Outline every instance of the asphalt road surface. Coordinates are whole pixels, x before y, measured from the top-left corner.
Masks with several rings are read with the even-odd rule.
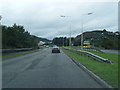
[[[62,53],[51,53],[51,48],[46,48],[42,50],[40,50],[37,52],[24,55],[16,57],[9,59],[5,60],[4,59],[2,64],[3,66],[2,70],[3,74],[2,73],[3,85],[2,83],[3,88],[102,88],[96,81],[80,68],[62,51],[60,52]]]

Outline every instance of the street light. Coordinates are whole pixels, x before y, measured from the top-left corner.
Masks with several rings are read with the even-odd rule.
[[[90,15],[94,13],[89,12],[86,14],[82,14],[81,18],[82,17],[81,23],[82,21],[81,25],[82,23],[81,27],[82,25],[82,29],[81,40],[81,51],[83,48],[83,16],[86,15]]]
[[[2,16],[0,14],[0,30],[2,30],[1,22]]]
[[[0,22],[2,18],[2,17],[0,14]],[[0,24],[1,26],[1,21]]]
[[[70,36],[69,41],[69,45],[71,48],[71,16],[67,16],[61,15],[61,17],[66,18],[64,17],[69,17],[70,19]]]
[[[1,21],[2,17],[0,14],[0,19]]]
[[[64,48],[64,35],[63,38],[63,45],[62,45]]]
[[[1,45],[0,43],[0,49],[2,49],[2,27],[1,22],[2,16],[0,14],[0,41]],[[0,55],[1,56],[1,52]],[[1,58],[0,59],[1,61]],[[1,64],[1,63],[0,62],[0,64]],[[0,83],[1,83],[1,82],[0,81]]]

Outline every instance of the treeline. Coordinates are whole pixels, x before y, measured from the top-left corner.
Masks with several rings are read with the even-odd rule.
[[[120,43],[119,41],[120,39],[120,32],[110,32],[104,29],[105,30],[98,30],[94,31],[86,32],[83,33],[83,40],[86,41],[90,41],[91,46],[96,47],[108,49],[120,49],[119,47]],[[69,38],[65,37],[56,37],[53,39],[53,43],[59,46],[64,46],[62,45],[66,46],[69,46]],[[72,46],[80,46],[81,44],[81,35],[77,35],[79,36],[73,37],[71,38],[71,42]]]
[[[8,26],[2,25],[2,47],[3,49],[12,48],[36,48],[39,41],[39,37],[32,35],[31,36],[29,32],[25,30],[23,26],[14,24],[13,26]]]
[[[70,38],[64,37],[55,37],[52,41],[52,43],[58,46],[69,46],[69,44]],[[73,36],[71,39],[72,43],[73,46],[74,39]]]

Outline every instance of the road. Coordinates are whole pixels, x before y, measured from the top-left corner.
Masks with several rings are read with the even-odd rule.
[[[107,53],[118,54],[120,54],[120,51],[118,50],[101,50],[102,52]]]
[[[47,49],[40,50],[37,52],[32,53],[16,57],[9,59],[5,60],[4,59],[2,64],[3,66],[3,78],[2,76],[3,82],[3,88],[102,88],[96,81],[80,68],[62,51],[60,52],[62,53],[51,53],[51,48],[45,48]]]

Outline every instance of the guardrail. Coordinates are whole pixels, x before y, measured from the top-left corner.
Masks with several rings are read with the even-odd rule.
[[[35,49],[33,48],[18,48],[16,49],[0,49],[1,52],[4,53],[14,52],[23,51],[27,51]]]
[[[105,59],[99,56],[89,52],[80,50],[77,50],[65,48],[64,49],[72,51],[77,52],[83,55],[86,55],[95,59],[96,60],[101,61],[99,62],[104,62],[112,64],[114,64],[114,62],[107,59]]]

